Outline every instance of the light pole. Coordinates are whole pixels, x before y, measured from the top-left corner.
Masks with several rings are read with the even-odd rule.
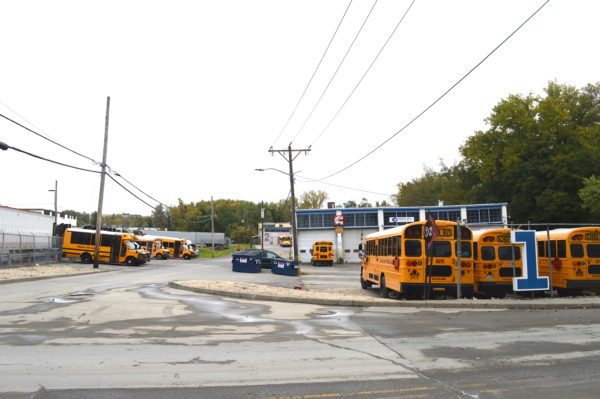
[[[259,171],[273,170],[278,172],[289,176],[290,180],[291,209],[292,240],[293,248],[293,261],[299,261],[298,252],[297,238],[296,217],[296,205],[294,187],[294,175],[292,167],[292,163],[290,161],[290,172],[288,173],[275,168],[258,168],[254,170]],[[264,222],[263,224],[263,230],[264,228]]]
[[[54,192],[54,219],[53,236],[57,235],[56,234],[57,226],[57,181],[55,181],[55,186],[54,190],[47,190],[50,192]]]

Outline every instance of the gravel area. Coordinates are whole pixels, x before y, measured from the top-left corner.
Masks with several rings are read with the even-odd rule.
[[[33,266],[27,266],[7,268],[0,268],[0,283],[5,282],[12,282],[32,279],[36,279],[83,274],[93,273],[105,271],[101,269],[93,269],[90,265],[86,265],[86,267],[77,267],[61,265],[37,265]]]

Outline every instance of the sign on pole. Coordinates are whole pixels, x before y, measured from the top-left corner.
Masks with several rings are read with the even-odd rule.
[[[334,218],[334,225],[337,226],[344,226],[344,216],[342,215],[335,215]]]

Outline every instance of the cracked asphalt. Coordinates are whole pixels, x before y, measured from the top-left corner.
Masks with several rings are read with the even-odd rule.
[[[325,397],[396,398],[400,397],[455,398],[532,397],[595,398],[600,370],[600,309],[532,309],[381,306],[375,302],[367,306],[297,303],[218,296],[171,288],[169,281],[226,280],[233,277],[228,260],[171,260],[141,268],[109,267],[111,272],[4,284],[0,304],[0,398],[200,397],[213,398],[314,398]],[[348,292],[357,280],[351,265],[340,268],[309,270],[300,277],[277,276],[264,272],[257,275],[235,274],[240,283],[286,288],[302,284],[305,291]],[[375,291],[364,294],[379,300]]]

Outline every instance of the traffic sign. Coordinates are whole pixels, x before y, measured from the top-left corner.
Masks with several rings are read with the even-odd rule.
[[[334,225],[337,226],[343,226],[344,224],[344,216],[342,215],[335,215],[334,218]]]

